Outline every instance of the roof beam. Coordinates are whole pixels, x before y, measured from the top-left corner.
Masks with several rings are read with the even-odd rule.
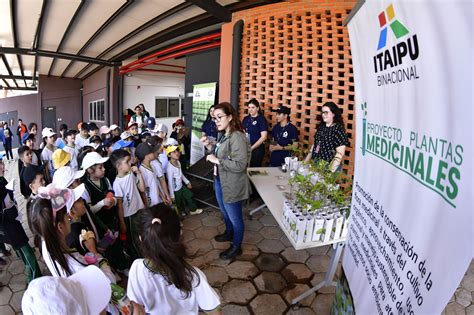
[[[41,39],[41,34],[43,25],[44,13],[45,13],[48,2],[48,0],[43,0],[42,5],[42,6],[36,30],[33,43],[33,47],[32,48],[37,51],[40,47]],[[34,66],[33,73],[34,80],[36,80],[36,76],[38,60],[37,61],[38,56],[35,56]]]
[[[206,13],[189,19],[174,25],[145,39],[130,47],[123,52],[111,58],[113,60],[124,60],[164,42],[186,34],[199,29],[213,25],[219,23],[219,22],[216,18]]]
[[[211,25],[218,24],[219,20],[208,13],[204,13],[200,15],[187,20],[172,26],[147,38],[128,48],[109,59],[115,61],[120,62],[153,47],[176,37],[184,35],[188,33]],[[283,0],[246,0],[248,1],[236,2],[226,7],[232,12],[235,12],[248,9],[259,6],[268,4],[281,2]],[[103,68],[103,66],[99,66],[89,72],[80,79],[85,79],[92,75]]]
[[[196,30],[202,28],[218,23],[217,19],[205,13],[206,17],[202,20],[197,17],[187,20],[166,29],[130,47],[124,51],[113,57],[111,59],[120,63],[120,60],[124,60],[132,56],[159,44],[161,43]],[[103,66],[98,66],[80,79],[84,79],[92,75],[103,68]]]
[[[147,29],[157,23],[185,9],[193,5],[186,2],[184,2],[170,9],[148,21],[137,28],[123,37],[115,43],[109,47],[96,57],[101,58],[119,46],[137,35],[141,32]],[[89,64],[79,71],[74,77],[75,78],[79,77],[93,65]]]
[[[37,91],[37,88],[35,87],[14,87],[6,86],[8,87],[3,87],[4,90],[22,90]]]
[[[4,54],[1,54],[1,58],[10,76],[14,76],[13,75],[12,71]],[[19,86],[15,79],[14,82],[16,86],[16,87],[20,87]]]
[[[190,2],[199,7],[218,19],[222,22],[230,22],[232,17],[232,13],[225,7],[221,5],[214,0],[187,0],[185,1]]]
[[[98,59],[90,57],[82,56],[66,53],[61,53],[52,51],[42,50],[33,50],[24,48],[4,47],[0,47],[0,54],[16,54],[33,56],[54,58],[70,60],[71,61],[76,61],[88,63],[97,64],[105,66],[114,66],[120,63],[117,63],[101,59]]]
[[[111,15],[92,36],[82,47],[77,53],[77,55],[81,55],[89,46],[100,34],[105,29],[114,22],[117,17],[124,12],[129,6],[133,4],[134,0],[127,0],[124,4]],[[74,62],[70,62],[66,67],[62,74],[60,76],[61,78],[65,76],[65,75],[69,70],[73,63]]]
[[[153,47],[161,43],[174,38],[205,27],[219,23],[219,20],[208,13],[204,13],[202,14],[172,26],[145,39],[119,53],[111,58],[111,60],[120,61],[124,60]],[[263,5],[277,2],[281,2],[281,0],[249,0],[231,4],[227,7],[231,12],[235,12]]]
[[[2,79],[2,80],[7,87],[10,88],[11,88],[10,84],[8,83],[9,82],[4,79]]]
[[[26,82],[26,80],[33,80],[33,76],[15,75],[0,75],[0,79],[8,79],[21,80],[25,80],[25,85],[27,85]]]
[[[18,42],[17,37],[17,33],[16,24],[17,26],[16,19],[16,1],[12,0],[10,0],[10,9],[11,25],[13,42],[13,46],[16,47]],[[22,76],[24,75],[24,71],[21,57],[17,53],[17,56],[16,54],[17,60],[20,70]],[[26,86],[26,81],[24,81],[24,82]]]
[[[67,27],[63,35],[56,51],[57,53],[61,50],[63,45],[67,38],[71,29],[75,22],[79,14],[85,3],[85,0],[81,0],[81,1],[77,8],[76,9],[74,14],[69,22]],[[53,59],[49,69],[47,75],[50,76],[54,67],[56,59]]]

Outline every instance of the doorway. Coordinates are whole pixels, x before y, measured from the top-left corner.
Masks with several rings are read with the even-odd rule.
[[[42,107],[41,119],[42,123],[42,128],[48,127],[53,129],[56,133],[57,131],[56,118],[56,107],[54,106],[50,106],[46,107]]]

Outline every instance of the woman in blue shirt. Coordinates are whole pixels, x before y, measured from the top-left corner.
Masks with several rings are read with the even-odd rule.
[[[252,151],[251,159],[250,163],[250,167],[261,167],[263,158],[265,153],[265,147],[264,143],[267,138],[268,134],[268,124],[265,118],[261,113],[260,105],[258,101],[254,98],[247,102],[247,106],[249,115],[244,118],[242,123],[246,134],[250,142]]]
[[[289,118],[291,111],[290,107],[281,106],[276,110],[273,111],[277,113],[276,117],[277,119],[277,124],[273,128],[271,134],[272,139],[272,143],[269,147],[271,153],[270,160],[270,166],[275,167],[280,167],[284,162],[285,157],[291,156],[291,151],[298,146],[298,130],[294,125],[290,123]]]
[[[207,117],[203,124],[201,129],[205,136],[212,137],[216,140],[218,131],[217,130],[216,123],[213,121],[214,117],[214,109],[215,105],[213,105],[209,108]]]

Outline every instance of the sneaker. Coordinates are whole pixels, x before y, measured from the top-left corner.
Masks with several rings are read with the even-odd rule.
[[[197,215],[202,213],[203,211],[203,209],[197,209],[195,210],[190,212],[191,215]]]

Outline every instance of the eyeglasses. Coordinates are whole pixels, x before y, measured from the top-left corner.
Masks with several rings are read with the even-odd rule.
[[[215,118],[211,119],[215,122],[217,122],[221,121],[222,118],[227,116],[229,115],[224,115],[220,116],[215,116]]]
[[[327,111],[324,111],[323,110],[322,115],[327,115],[331,112]]]

